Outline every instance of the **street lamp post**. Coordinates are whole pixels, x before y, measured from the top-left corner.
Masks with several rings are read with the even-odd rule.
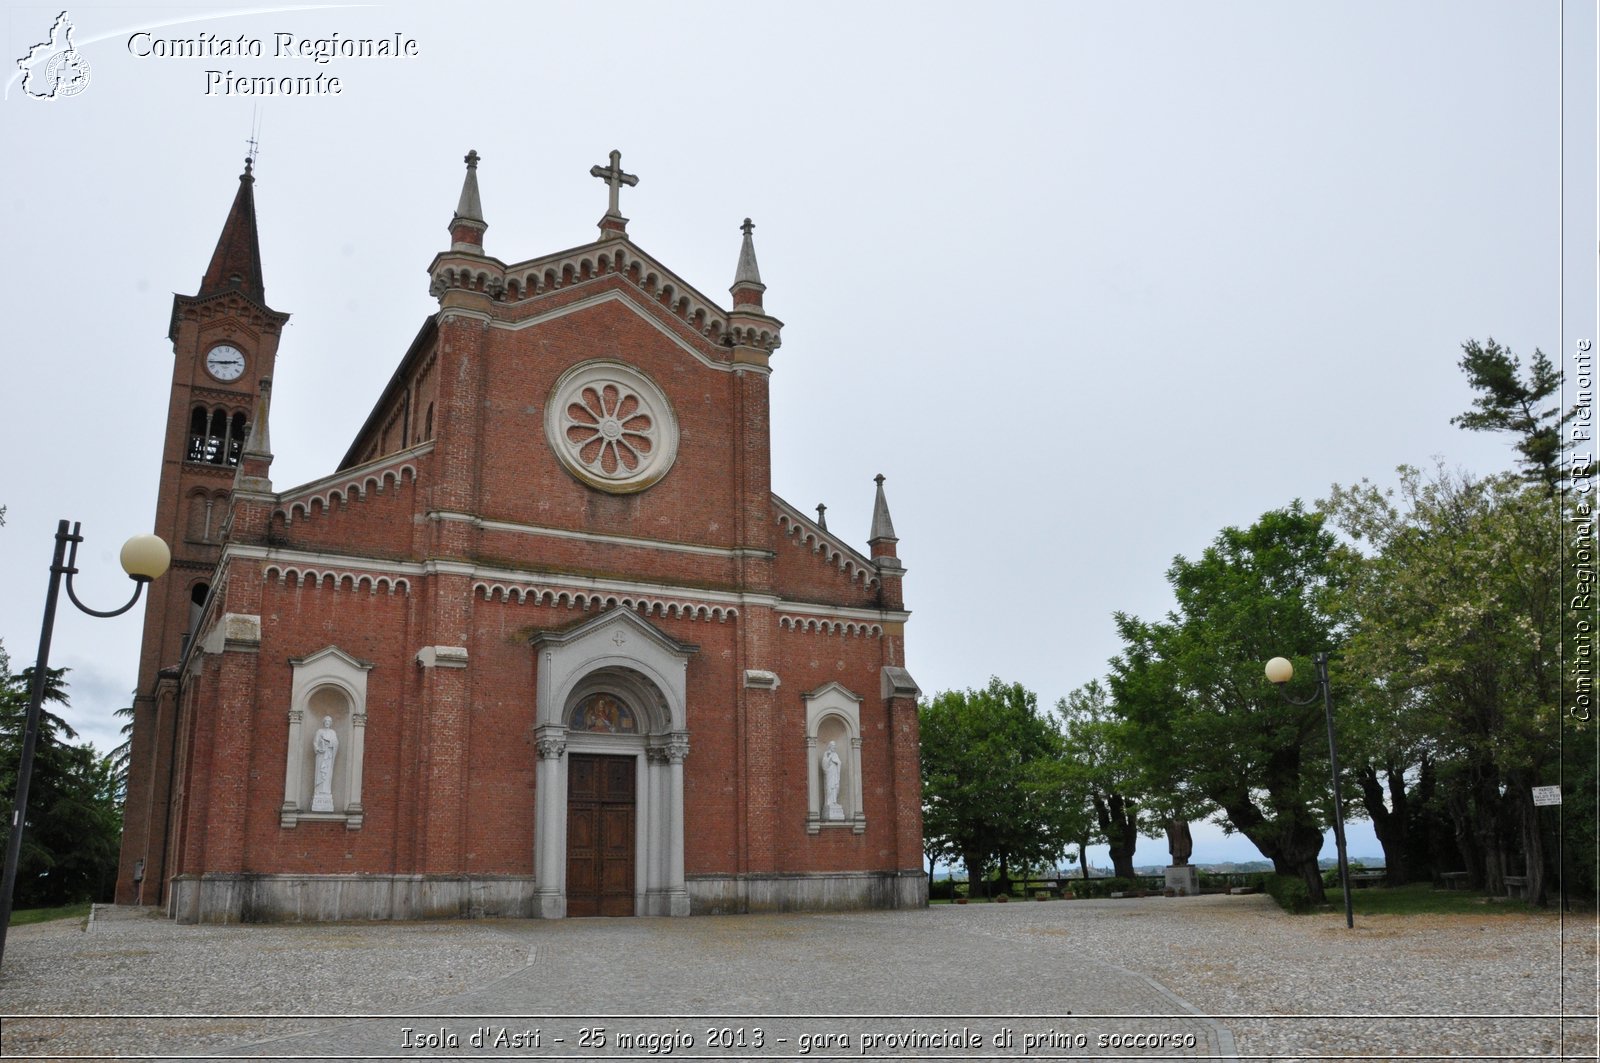
[[[84,538],[79,534],[80,524],[59,521],[37,656],[33,671],[11,825],[0,888],[0,962],[3,962],[6,934],[11,915],[34,758],[47,679],[48,661],[57,605],[64,575],[68,597],[77,608],[92,616],[107,618],[125,613],[137,603],[145,584],[163,575],[170,565],[171,553],[165,542],[155,535],[140,535],[129,539],[122,548],[120,560],[125,571],[135,582],[135,592],[126,604],[111,611],[97,611],[86,606],[77,598],[73,586],[77,548]]]
[[[1336,746],[1328,671],[1328,653],[1322,652],[1314,656],[1319,691],[1324,707],[1328,738],[1335,815],[1334,826],[1339,870],[1344,899],[1347,928],[1353,928],[1353,911],[1344,824],[1344,816],[1340,772]],[[1288,696],[1283,687],[1293,678],[1293,664],[1285,658],[1275,657],[1265,665],[1266,678],[1275,685],[1286,702],[1298,706],[1308,706],[1316,700],[1317,693],[1302,701],[1296,701]]]

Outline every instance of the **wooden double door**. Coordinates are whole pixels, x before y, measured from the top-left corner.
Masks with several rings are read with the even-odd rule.
[[[635,914],[636,852],[636,757],[568,753],[566,909],[568,916],[631,916]]]

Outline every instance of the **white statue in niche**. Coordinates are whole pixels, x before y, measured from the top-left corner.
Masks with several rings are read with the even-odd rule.
[[[314,734],[313,747],[315,757],[314,790],[311,807],[311,812],[333,812],[332,781],[333,767],[339,743],[338,734],[332,729],[332,718],[324,715],[321,728]]]
[[[823,818],[829,821],[843,821],[845,817],[839,798],[841,767],[841,759],[837,751],[835,740],[830,742],[821,757],[821,765],[824,781],[825,792]]]

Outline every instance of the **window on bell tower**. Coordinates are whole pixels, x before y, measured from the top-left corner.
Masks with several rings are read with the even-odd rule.
[[[247,433],[246,414],[221,408],[209,409],[198,406],[192,411],[186,460],[190,462],[218,465],[238,466]]]

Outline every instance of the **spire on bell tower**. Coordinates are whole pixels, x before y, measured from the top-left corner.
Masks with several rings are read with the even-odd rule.
[[[197,295],[202,297],[235,288],[265,306],[260,250],[253,195],[253,158],[247,157],[236,195]]]
[[[457,207],[450,224],[452,250],[462,250],[482,252],[482,238],[488,224],[484,220],[476,172],[480,157],[474,148],[464,158],[466,173]]]

